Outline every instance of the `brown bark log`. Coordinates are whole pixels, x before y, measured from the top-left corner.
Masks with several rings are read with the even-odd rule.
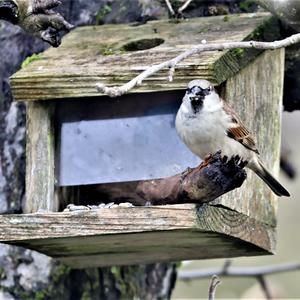
[[[138,203],[143,205],[148,202],[153,205],[191,203],[204,203],[212,201],[223,194],[241,186],[247,176],[245,170],[243,169],[246,164],[245,162],[240,161],[239,157],[234,157],[228,160],[226,157],[222,158],[221,153],[220,151],[212,155],[208,156],[197,168],[189,169],[182,173],[174,176],[162,179],[140,182],[136,189],[137,194],[143,199],[140,201],[145,203]]]

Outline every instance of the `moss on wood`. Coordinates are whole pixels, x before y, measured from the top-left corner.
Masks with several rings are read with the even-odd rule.
[[[42,59],[41,56],[41,54],[34,54],[26,58],[23,62],[21,66],[21,68],[25,68],[26,67],[31,63],[34,61],[38,61],[38,60]]]

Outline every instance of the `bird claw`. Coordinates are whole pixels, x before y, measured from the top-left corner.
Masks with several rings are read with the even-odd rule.
[[[222,158],[222,162],[225,164],[226,163],[228,163],[228,156],[224,155]]]
[[[233,155],[233,156],[229,158],[228,156],[224,155],[221,159],[222,163],[225,164],[229,165],[231,167],[235,167],[244,168],[248,163],[248,161],[244,160],[238,155]]]

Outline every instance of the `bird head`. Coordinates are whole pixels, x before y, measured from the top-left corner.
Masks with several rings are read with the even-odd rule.
[[[187,88],[186,93],[183,99],[183,102],[187,109],[191,110],[194,114],[198,113],[202,110],[209,110],[211,106],[215,104],[220,102],[220,99],[213,86],[209,81],[201,79],[202,80],[194,80],[189,83]]]

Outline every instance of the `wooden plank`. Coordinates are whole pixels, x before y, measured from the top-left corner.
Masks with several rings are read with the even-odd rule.
[[[55,182],[54,173],[54,154],[55,156],[53,113],[54,115],[54,104],[51,102],[36,102],[27,104],[27,134],[26,157],[26,200],[23,209],[25,213],[29,213],[36,212],[40,210],[49,211],[57,211],[57,204],[54,195],[54,186]]]
[[[239,41],[247,39],[256,39],[273,40],[279,36],[277,23],[267,13],[255,14],[231,15],[225,18],[221,16],[205,18],[195,18],[170,24],[170,20],[153,21],[141,26],[134,26],[130,24],[79,27],[64,38],[62,45],[57,49],[50,49],[43,53],[38,60],[34,61],[15,74],[11,79],[12,88],[15,99],[24,101],[99,96],[95,88],[96,82],[101,82],[109,86],[123,84],[151,65],[170,59],[192,46],[200,43],[204,39],[210,42]],[[180,63],[176,69],[176,75],[173,82],[167,81],[167,70],[162,71],[148,78],[141,86],[135,88],[130,92],[147,92],[180,89],[185,89],[187,81],[197,78],[205,78],[219,84],[239,71],[261,52],[253,49],[243,51],[213,51],[194,56]],[[151,49],[139,51],[129,51],[128,44],[134,44],[140,47],[145,41],[159,41],[161,38],[164,42],[158,46]]]
[[[260,152],[261,160],[274,176],[277,176],[279,171],[279,162],[281,135],[281,119],[283,86],[284,64],[284,49],[273,51],[266,51],[250,64],[235,76],[230,78],[226,84],[225,97],[238,113],[243,121],[252,132],[255,133],[258,149]],[[249,170],[247,170],[248,178],[240,188],[228,193],[215,202],[265,223],[275,226],[276,222],[277,202],[277,197],[262,181],[256,174]]]
[[[66,213],[58,213],[14,215],[0,215],[0,242],[17,245],[39,251],[53,257],[57,258],[73,267],[87,267],[109,265],[120,265],[191,259],[196,259],[271,254],[274,250],[274,227],[262,223],[239,213],[224,208],[205,205],[198,207],[194,205],[187,204],[181,205],[104,209]]]

